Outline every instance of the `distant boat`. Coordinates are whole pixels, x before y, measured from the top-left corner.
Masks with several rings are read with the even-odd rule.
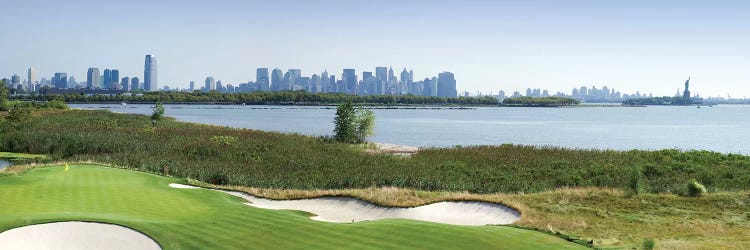
[[[128,104],[126,102],[122,102],[121,104],[122,106],[126,106]]]

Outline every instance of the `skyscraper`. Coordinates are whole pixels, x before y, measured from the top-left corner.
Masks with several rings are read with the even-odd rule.
[[[282,90],[283,86],[283,84],[284,74],[282,70],[278,68],[276,68],[272,71],[271,82],[271,91],[277,91]]]
[[[110,89],[114,89],[117,84],[118,84],[120,80],[119,75],[119,70],[115,69],[112,69],[111,72],[111,78],[109,83],[108,84],[108,88]]]
[[[142,86],[140,86],[140,82],[138,77],[135,77],[131,78],[131,83],[130,81],[131,86],[130,88],[132,90],[130,91],[135,90],[142,89]]]
[[[205,81],[205,91],[209,91],[216,90],[216,83],[214,78],[212,77],[207,77]]]
[[[195,90],[195,83],[194,81],[190,81],[189,84],[189,91],[191,91],[191,92]]]
[[[55,73],[54,78],[54,84],[55,88],[60,89],[66,89],[67,87],[67,80],[68,82],[67,74],[65,73],[61,73],[57,72],[59,73]]]
[[[158,86],[157,73],[157,61],[155,56],[150,54],[145,56],[144,76],[144,80],[143,89],[146,91],[153,91],[157,90]]]
[[[130,78],[128,77],[123,77],[120,82],[121,88],[124,90],[128,91],[129,89],[130,82]]]
[[[438,97],[457,97],[456,82],[455,78],[453,73],[447,72],[443,72],[438,75]]]
[[[387,77],[388,68],[386,67],[376,67],[375,75],[376,79],[385,82],[387,82],[388,78]]]
[[[110,87],[109,84],[112,80],[112,74],[110,69],[105,69],[103,73],[102,82],[101,81],[102,88],[108,89]]]
[[[20,85],[21,81],[20,83],[20,76],[14,74],[11,78],[11,84],[12,88],[17,88],[17,85]]]
[[[89,68],[87,72],[87,83],[86,87],[91,89],[95,88],[99,88],[101,87],[101,83],[99,82],[100,78],[100,72],[98,68]]]
[[[341,91],[348,94],[356,94],[357,92],[357,86],[358,82],[355,69],[343,69],[342,80],[344,83],[343,85],[345,89],[343,90],[339,90]]]
[[[269,88],[269,72],[268,68],[257,68],[256,73],[256,80],[257,88],[258,90],[267,91]]]
[[[30,91],[34,91],[34,84],[36,81],[36,73],[34,68],[32,67],[31,66],[28,70],[27,75],[28,82],[27,83],[27,90]]]

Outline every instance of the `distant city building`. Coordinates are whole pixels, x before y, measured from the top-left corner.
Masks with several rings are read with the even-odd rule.
[[[277,91],[282,90],[283,86],[284,73],[281,69],[277,68],[276,68],[272,71],[271,80],[271,85],[270,90],[273,91]]]
[[[119,83],[120,86],[122,90],[128,91],[130,88],[130,78],[128,77],[123,77]]]
[[[27,78],[28,82],[27,83],[27,87],[26,87],[28,91],[33,91],[35,90],[34,85],[36,81],[36,70],[32,67],[30,67],[27,72]]]
[[[101,87],[105,89],[109,89],[110,88],[109,85],[111,83],[112,79],[112,71],[109,69],[104,69],[102,78]]]
[[[138,77],[135,77],[131,78],[130,86],[131,91],[135,90],[142,89],[142,85],[141,87],[139,79]]]
[[[268,68],[257,68],[256,73],[256,78],[257,90],[267,91],[270,87],[270,83],[269,72]]]
[[[67,80],[68,82],[67,74],[65,73],[55,73],[53,83],[54,81],[54,87],[58,89],[66,89],[67,87]]]
[[[443,72],[438,75],[438,93],[437,93],[439,97],[457,97],[456,81],[453,73],[447,72]]]
[[[209,91],[216,90],[216,83],[214,78],[212,77],[207,77],[205,81],[205,91]]]
[[[107,83],[107,88],[114,89],[116,89],[116,85],[118,84],[120,80],[119,75],[119,70],[115,69],[112,69],[111,72],[111,77],[110,82]]]
[[[87,72],[87,83],[86,87],[91,89],[95,88],[99,88],[101,87],[100,78],[100,72],[98,68],[89,68]]]
[[[343,69],[342,80],[344,84],[343,85],[344,89],[339,91],[341,92],[349,94],[356,94],[357,92],[357,86],[358,82],[357,78],[356,71],[355,69]]]
[[[20,76],[14,74],[11,78],[11,85],[13,88],[17,88],[17,86],[21,84],[20,77]]]
[[[144,76],[143,89],[146,91],[154,91],[158,89],[157,66],[157,61],[155,55],[146,55],[145,59],[144,72]]]
[[[190,81],[189,84],[189,91],[191,92],[195,90],[195,83],[194,81]]]

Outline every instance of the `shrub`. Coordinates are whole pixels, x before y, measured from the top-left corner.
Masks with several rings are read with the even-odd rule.
[[[153,112],[151,116],[152,121],[158,121],[164,115],[165,111],[165,109],[162,102],[160,101],[156,103],[154,109],[153,107]]]
[[[705,186],[695,180],[691,180],[687,185],[688,195],[692,197],[697,197],[707,192]]]
[[[231,136],[214,136],[210,138],[210,142],[215,145],[224,146],[231,146],[236,144],[240,141],[237,137]]]
[[[630,190],[633,194],[637,194],[639,193],[641,178],[641,170],[639,166],[635,165],[634,165],[631,170],[630,174],[630,178],[628,186]]]
[[[652,239],[647,239],[642,242],[642,248],[645,250],[653,250],[655,247],[655,241]]]
[[[222,173],[217,172],[208,176],[207,180],[205,181],[211,184],[218,185],[224,185],[229,183],[226,175]]]
[[[355,143],[357,139],[356,132],[355,122],[356,118],[356,113],[354,108],[351,102],[347,102],[338,106],[336,111],[336,115],[334,119],[335,129],[334,127],[334,132],[336,140],[340,142],[351,143]]]

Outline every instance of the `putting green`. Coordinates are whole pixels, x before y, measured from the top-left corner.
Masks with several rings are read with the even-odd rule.
[[[339,224],[310,220],[307,214],[297,211],[282,211],[261,209],[245,205],[237,198],[227,194],[205,189],[178,189],[169,187],[176,179],[127,170],[88,165],[71,165],[67,173],[62,166],[36,168],[20,175],[0,177],[0,231],[32,224],[59,221],[92,221],[118,224],[138,230],[152,237],[165,249],[245,249],[249,248],[298,249],[338,249],[345,248],[368,249],[442,248],[481,249],[499,248],[516,249],[575,249],[584,247],[543,233],[507,227],[493,226],[457,226],[409,220],[394,219],[348,224]]]

